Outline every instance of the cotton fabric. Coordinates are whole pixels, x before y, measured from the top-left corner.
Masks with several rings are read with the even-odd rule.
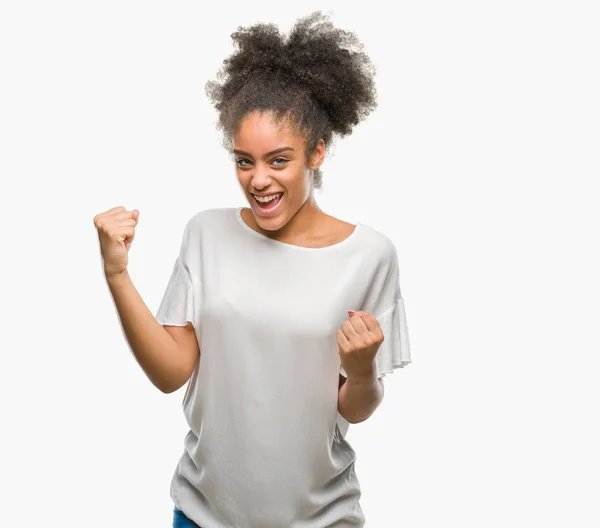
[[[397,250],[389,238],[373,228],[359,223],[348,239],[324,248],[300,247],[269,238],[248,226],[241,217],[242,207],[206,209],[195,214],[185,226],[180,249],[155,319],[162,325],[184,326],[192,322],[202,355],[188,383],[181,406],[190,429],[171,482],[170,494],[177,508],[198,525],[211,528],[303,528],[364,526],[365,517],[360,505],[361,488],[355,469],[356,453],[345,438],[349,424],[337,410],[339,374],[346,375],[341,365],[335,334],[351,309],[366,311],[376,316],[385,336],[375,359],[379,378],[411,363],[404,302],[401,294]]]

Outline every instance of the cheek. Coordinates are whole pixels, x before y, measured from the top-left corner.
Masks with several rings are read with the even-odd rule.
[[[285,171],[285,175],[283,173],[279,179],[280,183],[287,188],[296,192],[302,192],[310,183],[309,177],[305,173],[302,169],[293,169],[295,170]]]
[[[239,182],[243,187],[247,187],[251,181],[251,177],[249,173],[238,169],[236,169],[236,175]]]
[[[310,193],[311,187],[311,180],[309,176],[302,171],[298,171],[285,180],[280,180],[289,192],[289,194],[302,201],[305,199],[307,194]]]
[[[270,171],[270,175],[273,183],[273,187],[283,188],[290,197],[298,197],[299,201],[310,189],[310,179],[301,168],[293,167],[287,167],[289,168]],[[237,178],[241,186],[246,190],[250,188],[253,177],[253,170],[243,170],[236,166],[235,170]]]

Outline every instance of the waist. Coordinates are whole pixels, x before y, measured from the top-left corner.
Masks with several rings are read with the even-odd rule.
[[[354,467],[354,460],[339,463],[340,469],[335,461],[318,469],[302,467],[294,460],[290,460],[280,468],[260,463],[260,457],[242,464],[236,457],[204,460],[199,465],[185,449],[179,461],[171,485],[173,498],[195,514],[201,525],[243,528],[266,528],[327,526],[331,524],[342,527],[344,521],[348,521],[348,526],[362,526],[364,519],[360,505],[361,491]]]

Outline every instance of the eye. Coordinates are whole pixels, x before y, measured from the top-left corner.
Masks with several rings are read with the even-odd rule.
[[[247,162],[245,161],[250,161],[244,158],[239,158],[235,160],[237,165],[241,167],[247,166],[249,165],[239,164],[242,162]],[[283,166],[288,160],[284,158],[280,157],[273,159],[273,162],[280,160],[283,162],[279,164],[276,164],[276,166]]]

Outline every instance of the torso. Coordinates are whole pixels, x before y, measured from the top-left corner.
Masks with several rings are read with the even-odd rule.
[[[361,487],[354,469],[356,454],[345,436],[350,423],[339,413],[339,375],[343,374],[335,334],[347,317],[348,308],[379,315],[387,312],[400,293],[396,283],[397,265],[391,240],[363,224],[353,225],[320,212],[303,238],[280,243],[254,228],[252,211],[237,207],[201,211],[185,227],[179,259],[156,318],[179,325],[193,322],[202,355],[189,381],[182,405],[189,428],[184,450],[171,480],[171,494],[176,506],[199,526],[249,526],[299,528],[309,526],[365,526],[365,517],[360,505]],[[387,338],[387,356],[375,363],[378,369],[393,367],[391,343],[400,343]],[[386,319],[386,335],[397,328],[398,321],[393,317]]]

